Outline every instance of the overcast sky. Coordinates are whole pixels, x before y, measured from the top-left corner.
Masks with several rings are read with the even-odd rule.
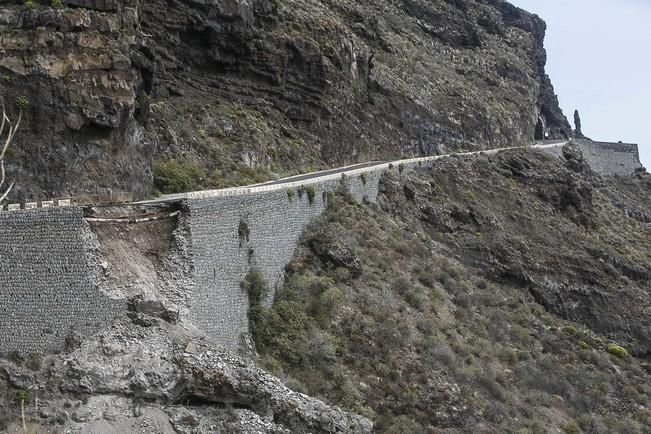
[[[572,125],[574,108],[578,109],[581,115],[583,133],[594,140],[634,142],[639,144],[642,163],[651,170],[651,0],[508,0],[513,4],[537,14],[547,22],[547,34],[545,42],[548,56],[547,71],[553,83],[563,111]]]

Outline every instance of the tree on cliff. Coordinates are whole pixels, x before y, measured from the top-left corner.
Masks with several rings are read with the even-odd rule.
[[[2,118],[0,126],[0,141],[5,133],[5,125],[8,129],[5,140],[0,153],[0,203],[5,200],[8,195],[11,191],[15,183],[12,181],[10,185],[6,187],[5,185],[6,181],[6,175],[5,171],[4,160],[10,145],[12,143],[14,136],[20,125],[22,114],[22,110],[21,110],[15,123],[12,123],[6,113],[5,107],[3,102],[2,107]]]

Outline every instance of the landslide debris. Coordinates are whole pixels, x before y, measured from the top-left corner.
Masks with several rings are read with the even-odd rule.
[[[149,316],[148,320],[123,318],[104,331],[84,342],[75,350],[63,355],[49,356],[42,360],[36,354],[24,359],[17,354],[10,360],[0,360],[0,431],[22,433],[21,400],[24,404],[28,429],[40,433],[77,432],[128,433],[302,433],[369,433],[373,427],[368,419],[344,412],[323,402],[290,390],[277,379],[257,368],[251,362],[215,349],[198,334]]]

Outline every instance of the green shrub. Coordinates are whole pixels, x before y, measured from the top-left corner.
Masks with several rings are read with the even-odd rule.
[[[35,6],[33,0],[24,0],[24,6],[29,10],[33,10]]]
[[[333,191],[328,191],[326,194],[326,198],[327,206],[331,206],[334,202],[334,200],[335,196]]]
[[[464,195],[467,199],[472,201],[476,200],[476,197],[473,191],[468,189],[464,191]]]
[[[237,185],[247,185],[251,184],[264,182],[272,178],[270,170],[264,167],[255,167],[255,168],[244,165],[239,165],[236,170],[231,175],[232,180],[232,184]]]
[[[264,334],[259,334],[259,342],[266,347],[266,351],[290,364],[294,365],[300,363],[308,352],[306,347],[310,341],[309,334],[310,324],[309,319],[302,306],[295,301],[281,300],[274,304],[273,308],[269,312],[266,319],[267,323],[267,327]]]
[[[20,407],[21,403],[25,404],[25,405],[29,403],[31,398],[29,393],[27,391],[20,389],[11,389],[10,394],[14,403]]]
[[[249,321],[251,333],[256,344],[259,344],[264,339],[266,320],[266,313],[262,302],[268,293],[268,287],[260,271],[256,270],[251,270],[246,276],[244,281],[241,282],[241,287],[246,291],[249,297]]]
[[[7,359],[19,366],[23,365],[25,359],[21,353],[17,351],[12,351],[7,355]]]
[[[504,361],[510,365],[515,365],[518,361],[518,354],[514,350],[507,348],[501,347],[503,348],[500,348],[497,354],[500,360]]]
[[[609,344],[607,348],[607,352],[614,355],[619,358],[624,359],[622,358],[627,358],[629,355],[626,349],[616,344]]]
[[[63,4],[62,0],[51,0],[50,5],[51,7],[56,8],[63,8],[64,5]]]
[[[314,186],[312,185],[308,185],[305,190],[307,194],[309,203],[312,204],[314,203],[315,198],[316,194],[316,190]]]
[[[349,282],[351,279],[352,275],[351,270],[345,267],[337,267],[334,271],[334,277],[337,282]]]
[[[404,171],[405,167],[403,163],[399,163],[398,169],[400,174],[402,174]]]
[[[651,409],[645,408],[641,408],[633,415],[634,419],[646,426],[651,426]]]
[[[25,110],[29,104],[29,101],[27,97],[23,95],[22,95],[15,97],[15,101],[16,107],[20,110]],[[31,2],[32,1],[28,2],[31,3]],[[27,6],[27,1],[26,4]]]
[[[295,198],[296,194],[295,190],[290,188],[290,189],[287,190],[288,201],[293,202],[294,198]]]
[[[263,299],[268,292],[268,288],[266,283],[262,274],[259,270],[251,270],[246,276],[244,281],[241,283],[241,287],[246,290],[249,296],[249,300],[250,304],[262,304]]]
[[[314,318],[318,321],[318,323],[325,327],[328,323],[334,312],[344,298],[344,293],[339,287],[330,287],[320,294],[320,296],[314,302],[312,306]]]
[[[567,423],[563,428],[564,432],[568,434],[582,434],[583,431],[581,430],[576,421],[572,420]]]
[[[385,429],[382,431],[386,434],[417,434],[423,432],[423,427],[410,417],[405,415],[401,415],[396,417],[392,415],[387,415],[384,420],[379,423]],[[384,427],[386,423],[387,427]]]
[[[168,159],[153,166],[154,178],[154,183],[157,189],[166,194],[185,192],[195,190],[199,188],[206,177],[205,171],[197,166],[191,163],[179,161],[172,159]]]
[[[360,174],[360,178],[364,186],[365,185],[366,185],[368,181],[368,173],[366,172],[364,172]]]
[[[580,340],[577,342],[577,346],[582,349],[586,350],[590,348],[589,344],[588,344],[584,341]]]
[[[566,326],[561,329],[564,333],[571,334],[575,334],[576,332],[576,328],[572,326]]]

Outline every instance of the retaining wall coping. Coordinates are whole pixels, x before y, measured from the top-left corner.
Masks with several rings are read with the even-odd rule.
[[[339,173],[325,175],[303,180],[269,185],[261,185],[246,187],[235,187],[224,189],[189,192],[179,196],[182,199],[204,199],[218,197],[223,197],[236,196],[275,191],[293,189],[325,182],[338,180],[345,176],[355,176],[364,173],[383,171],[387,170],[391,167],[395,167],[401,165],[415,165],[419,163],[431,162],[440,159],[452,156],[466,156],[482,154],[485,155],[493,155],[506,150],[518,149],[521,147],[509,147],[497,149],[468,152],[463,152],[447,155],[439,155],[399,160],[378,164],[373,166],[347,170]],[[564,146],[565,142],[556,144],[538,145],[531,147],[536,148],[546,148]]]
[[[214,190],[208,190],[189,192],[175,195],[175,199],[184,200],[248,195],[252,194],[299,188],[311,185],[338,180],[345,176],[355,176],[364,173],[384,171],[392,166],[407,165],[413,165],[431,162],[443,158],[448,158],[453,156],[492,155],[508,150],[527,148],[548,148],[565,146],[566,142],[550,144],[540,144],[521,147],[509,147],[487,150],[463,152],[398,160],[360,168],[353,168],[357,165],[345,166],[339,169],[349,169],[340,172],[297,181],[269,185],[261,184],[244,187],[236,187]],[[71,199],[59,199],[25,203],[24,209],[31,210],[38,208],[49,208],[54,206],[63,207],[72,205]],[[11,204],[7,206],[7,211],[16,211],[21,209],[21,204]],[[0,212],[5,208],[1,205]],[[305,176],[302,174],[295,177]]]
[[[55,200],[36,202],[26,202],[21,209],[21,204],[8,204],[5,209],[5,205],[0,205],[0,211],[16,211],[33,210],[42,208],[61,207],[67,207],[71,206],[71,201],[68,199],[60,199],[62,200],[53,201]]]

